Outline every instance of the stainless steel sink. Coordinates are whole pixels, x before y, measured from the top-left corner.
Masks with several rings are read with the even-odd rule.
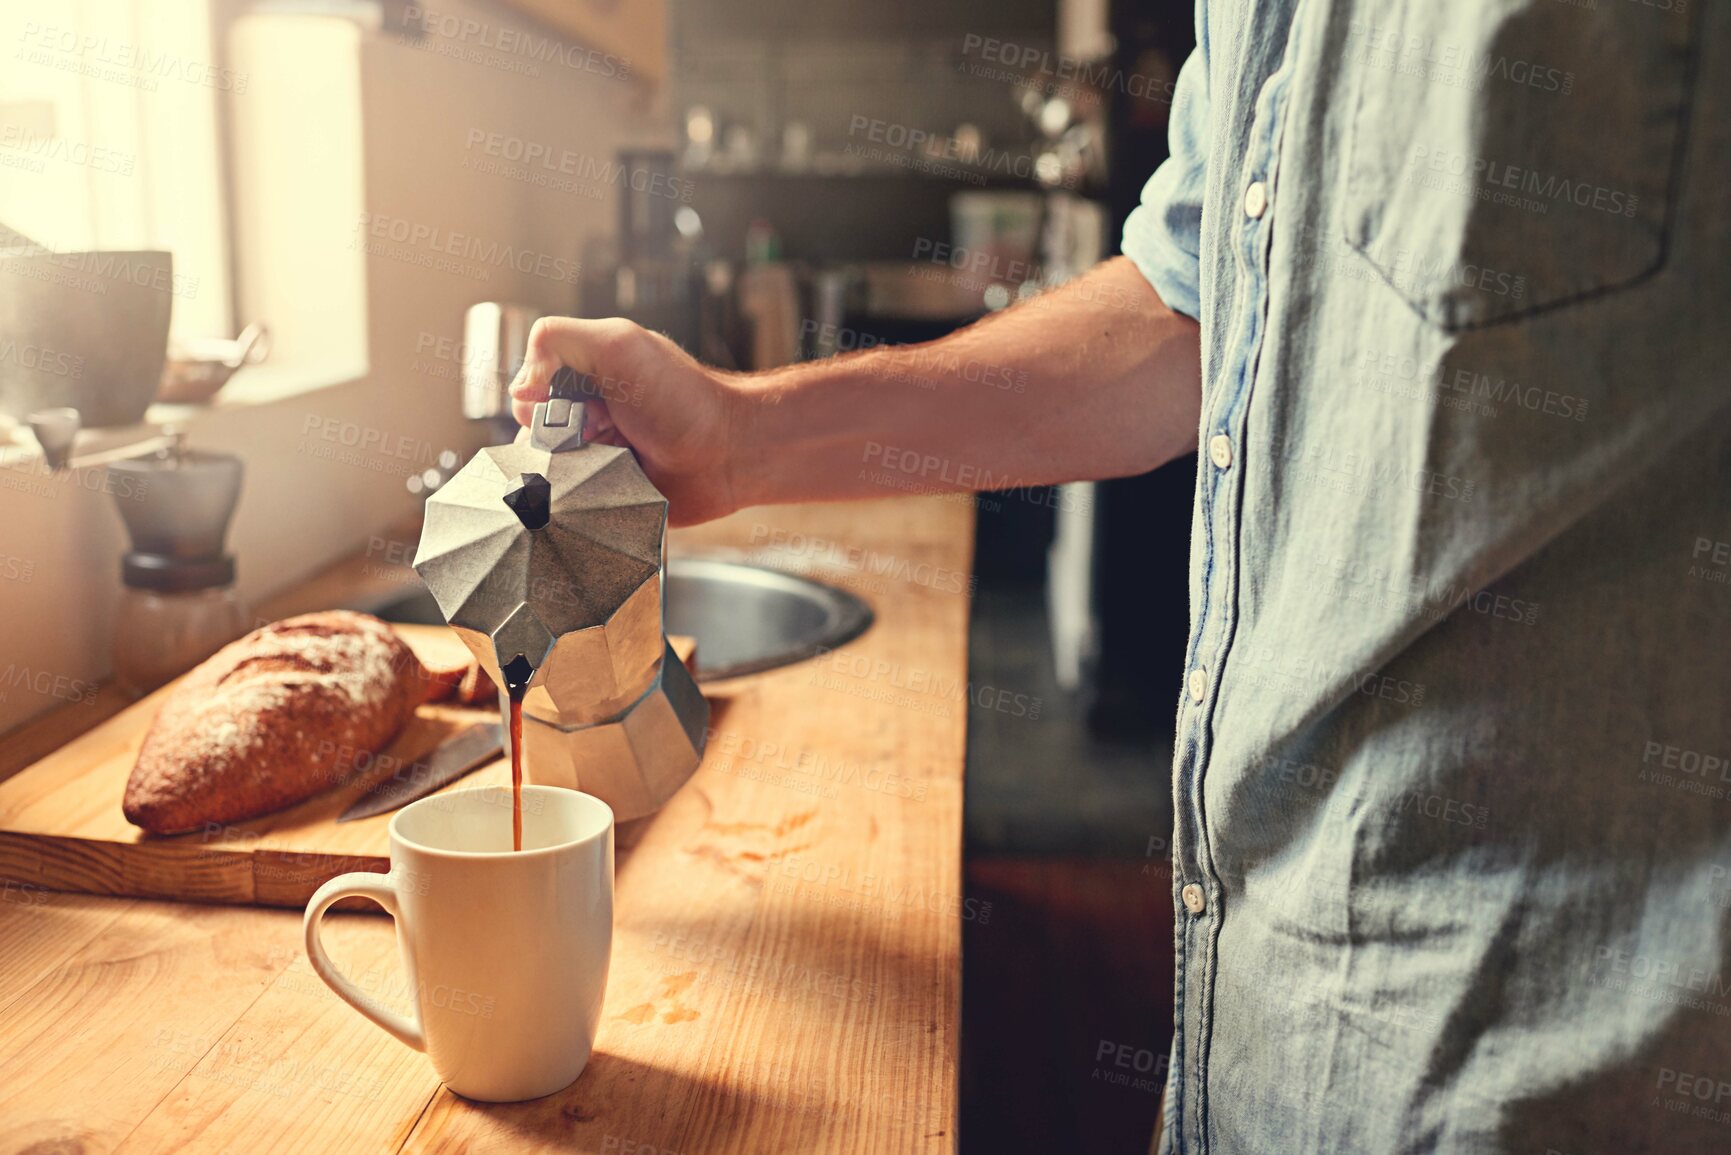
[[[757,566],[717,559],[677,558],[667,564],[664,613],[667,632],[697,638],[695,678],[702,683],[768,670],[800,661],[859,637],[873,622],[871,607],[851,593],[810,579]],[[431,593],[418,586],[412,591],[379,604],[357,607],[391,622],[444,624]]]

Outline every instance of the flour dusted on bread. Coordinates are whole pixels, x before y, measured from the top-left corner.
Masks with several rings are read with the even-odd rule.
[[[328,611],[291,618],[266,626],[227,646],[194,670],[173,690],[147,733],[125,792],[123,807],[127,820],[153,833],[178,833],[254,817],[294,804],[341,782],[359,759],[384,749],[438,684],[404,643],[379,619],[346,611]]]

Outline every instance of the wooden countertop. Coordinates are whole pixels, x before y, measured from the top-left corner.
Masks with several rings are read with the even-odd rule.
[[[757,510],[674,536],[674,552],[732,550],[853,588],[874,605],[878,621],[863,637],[820,660],[709,687],[716,727],[702,768],[662,812],[620,829],[614,958],[595,1057],[572,1088],[532,1103],[488,1107],[443,1090],[426,1057],[399,1044],[330,994],[304,962],[296,912],[74,896],[0,878],[0,1151],[453,1152],[583,1151],[637,1155],[954,1150],[962,918],[990,916],[961,893],[961,827],[972,506],[964,500],[919,498],[856,505]],[[384,1000],[406,1001],[390,920],[373,914],[329,917],[324,936],[338,965]],[[0,778],[113,711],[112,695],[52,715],[6,736]],[[268,617],[338,601],[367,580],[399,580],[374,556],[355,559],[262,608]]]

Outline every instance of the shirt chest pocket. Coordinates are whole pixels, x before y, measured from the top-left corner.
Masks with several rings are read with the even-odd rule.
[[[1450,331],[1506,322],[1635,285],[1663,267],[1696,63],[1693,0],[1598,0],[1595,7],[1560,0],[1356,3],[1345,34],[1346,64],[1356,81],[1346,147],[1344,237],[1426,321]]]

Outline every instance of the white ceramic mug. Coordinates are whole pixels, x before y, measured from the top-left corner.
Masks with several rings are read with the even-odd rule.
[[[437,1072],[454,1093],[482,1102],[514,1102],[560,1091],[579,1076],[590,1055],[601,1013],[611,950],[614,873],[614,817],[608,805],[589,795],[557,787],[523,786],[523,852],[512,851],[511,791],[497,787],[456,791],[420,799],[397,812],[390,824],[390,873],[349,873],[333,878],[315,892],[303,918],[306,950],[313,969],[338,995],[401,1041],[429,1055]],[[349,895],[373,899],[393,916],[414,1012],[404,1016],[357,987],[332,966],[320,940],[320,921],[328,906]]]

